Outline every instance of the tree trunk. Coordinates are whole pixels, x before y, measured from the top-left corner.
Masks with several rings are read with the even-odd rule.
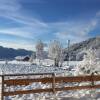
[[[55,66],[59,67],[57,66],[59,66],[59,62],[55,57]]]
[[[56,66],[56,57],[54,60],[54,66]]]
[[[56,65],[58,68],[59,66],[59,62],[57,60]]]

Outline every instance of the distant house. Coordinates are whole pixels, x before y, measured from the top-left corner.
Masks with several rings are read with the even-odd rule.
[[[19,56],[15,57],[15,60],[20,61],[29,61],[30,58],[27,54],[27,56]]]

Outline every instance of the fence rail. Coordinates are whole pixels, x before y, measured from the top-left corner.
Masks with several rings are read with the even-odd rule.
[[[71,90],[80,89],[78,90],[83,89],[91,89],[100,88],[100,84],[96,85],[95,83],[96,81],[100,81],[100,75],[93,75],[93,74],[89,76],[81,76],[65,77],[60,76],[58,77],[54,75],[56,74],[52,73],[43,73],[39,74],[23,74],[17,75],[19,74],[9,75],[4,75],[0,76],[2,77],[2,91],[1,98],[2,96],[1,100],[4,100],[4,96],[10,96],[22,94],[38,93],[45,92],[51,92],[55,93],[57,91],[62,91]],[[12,86],[23,85],[25,86],[30,85],[35,82],[41,82],[41,84],[51,84],[52,87],[43,89],[39,89],[25,90],[9,91],[5,91],[5,89],[4,88]],[[59,87],[59,85],[56,86],[56,84],[65,83],[72,83],[74,82],[78,82],[76,83],[85,82],[91,82],[91,85],[81,86],[69,86]],[[21,76],[21,77],[25,76],[24,78],[18,79],[7,79],[4,77],[13,77],[11,76],[16,77]],[[34,75],[36,76],[40,76],[38,75],[42,76],[47,75],[44,77],[37,77],[39,78],[35,77],[34,79]],[[28,75],[28,79],[27,77]]]

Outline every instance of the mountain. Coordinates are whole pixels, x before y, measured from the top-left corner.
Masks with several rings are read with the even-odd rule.
[[[0,46],[0,59],[13,59],[17,56],[24,56],[29,55],[29,57],[32,53],[32,51],[30,51],[22,49],[17,49],[7,48]]]
[[[70,60],[82,60],[84,55],[85,53],[86,55],[85,51],[91,48],[98,50],[96,51],[98,55],[99,58],[100,56],[100,37],[99,36],[97,37],[91,38],[87,40],[83,41],[79,43],[74,44],[69,47],[69,51],[67,47],[65,50],[65,54],[66,54],[65,60],[68,60],[68,53],[70,57]]]

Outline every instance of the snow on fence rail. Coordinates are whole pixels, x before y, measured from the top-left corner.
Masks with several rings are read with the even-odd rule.
[[[57,91],[74,90],[77,89],[85,89],[100,88],[100,84],[97,85],[93,82],[100,81],[100,75],[95,75],[93,74],[89,76],[81,76],[65,77],[60,76],[58,77],[54,75],[56,74],[52,73],[41,73],[39,74],[17,74],[11,75],[13,74],[9,75],[11,74],[7,75],[1,75],[2,81],[1,99],[2,100],[4,100],[4,96],[10,96],[22,94],[38,93],[45,92],[51,92],[55,93]],[[25,90],[5,91],[6,86],[7,87],[20,85],[21,86],[25,85],[23,86],[31,85],[33,83],[38,83],[36,82],[41,82],[42,85],[42,83],[45,84],[52,84],[50,88],[40,89],[41,88],[37,89]],[[84,82],[89,82],[93,83],[91,85],[79,86],[68,86],[60,87],[57,85],[56,87],[56,84],[64,83],[68,83],[68,82],[72,83],[75,82],[79,82],[77,83]],[[21,79],[16,78],[14,79],[8,79],[5,77],[21,77]],[[32,77],[34,76],[41,76],[39,77]],[[46,75],[45,77],[40,77],[43,76]]]

